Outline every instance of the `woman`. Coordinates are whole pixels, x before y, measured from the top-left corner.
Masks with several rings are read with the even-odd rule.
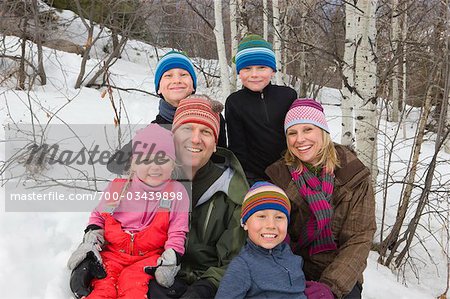
[[[180,101],[192,94],[194,94],[197,86],[197,78],[195,73],[194,66],[189,58],[182,52],[170,51],[160,59],[156,67],[154,80],[155,90],[160,97],[158,116],[151,122],[163,125],[170,125],[173,123],[174,115]],[[131,141],[123,147],[112,156],[108,162],[107,168],[110,172],[121,175],[129,169],[130,165],[130,158],[132,154],[132,147]],[[225,127],[225,120],[220,113],[220,134],[218,140],[218,145],[222,147],[227,147]]]
[[[276,162],[266,169],[267,174],[273,182],[284,190],[292,202],[291,220],[288,231],[293,252],[303,257],[306,279],[316,281],[307,285],[311,293],[317,288],[329,288],[336,298],[361,298],[363,275],[376,226],[375,221],[375,202],[370,173],[353,152],[344,146],[332,143],[321,104],[312,99],[296,99],[286,115],[284,127],[286,136],[287,150],[284,159]]]

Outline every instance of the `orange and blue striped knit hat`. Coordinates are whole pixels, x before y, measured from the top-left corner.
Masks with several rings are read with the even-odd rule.
[[[220,102],[213,100],[206,96],[196,94],[198,95],[192,95],[180,101],[175,113],[172,126],[172,131],[174,133],[182,125],[186,123],[195,123],[204,125],[210,128],[213,132],[216,144],[217,144],[220,131],[220,114],[223,109],[223,106]]]
[[[241,216],[241,224],[244,225],[248,219],[253,214],[258,211],[270,209],[277,210],[285,214],[287,218],[289,224],[290,217],[290,213],[291,207],[290,202],[285,192],[280,188],[276,186],[271,183],[265,181],[257,182],[250,188],[245,197],[242,205]]]

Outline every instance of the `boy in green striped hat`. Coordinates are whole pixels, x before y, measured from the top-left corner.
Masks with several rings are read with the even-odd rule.
[[[233,151],[242,165],[250,185],[257,181],[268,180],[267,176],[264,169],[281,158],[282,152],[286,150],[286,144],[283,126],[284,118],[292,103],[297,97],[296,91],[290,87],[271,84],[271,80],[277,70],[275,56],[271,44],[258,35],[250,34],[243,38],[239,44],[237,53],[235,57],[236,69],[243,86],[241,90],[234,92],[227,98],[225,106],[225,115],[228,133],[229,149]]]

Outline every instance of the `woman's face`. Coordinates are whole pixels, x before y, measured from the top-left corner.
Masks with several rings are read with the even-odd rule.
[[[216,148],[215,137],[212,129],[205,125],[194,123],[187,123],[180,126],[174,133],[174,138],[177,156],[183,165],[192,168],[193,175],[208,162]]]
[[[286,133],[287,143],[288,150],[300,160],[313,165],[319,161],[318,153],[322,149],[323,145],[323,135],[322,129],[314,125],[310,124],[297,124],[288,128]]]
[[[159,84],[159,88],[157,93],[162,95],[167,102],[174,107],[178,107],[179,101],[183,99],[192,94],[194,90],[193,85],[193,81],[191,76],[187,70],[182,69],[178,68],[174,68],[164,72],[162,76]]]

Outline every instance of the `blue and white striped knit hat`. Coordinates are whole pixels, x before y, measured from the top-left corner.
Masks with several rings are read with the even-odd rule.
[[[237,72],[238,74],[241,69],[250,66],[266,66],[272,68],[274,72],[277,72],[276,65],[275,55],[271,44],[265,40],[259,35],[253,34],[249,34],[242,39],[238,46],[237,55],[236,53],[235,60]]]
[[[188,71],[193,81],[193,85],[194,91],[196,88],[197,78],[194,69],[194,67],[190,59],[182,52],[174,51],[170,51],[162,57],[159,61],[157,65],[154,79],[155,87],[155,91],[157,92],[159,88],[160,81],[163,74],[167,71],[175,68],[179,68]]]

